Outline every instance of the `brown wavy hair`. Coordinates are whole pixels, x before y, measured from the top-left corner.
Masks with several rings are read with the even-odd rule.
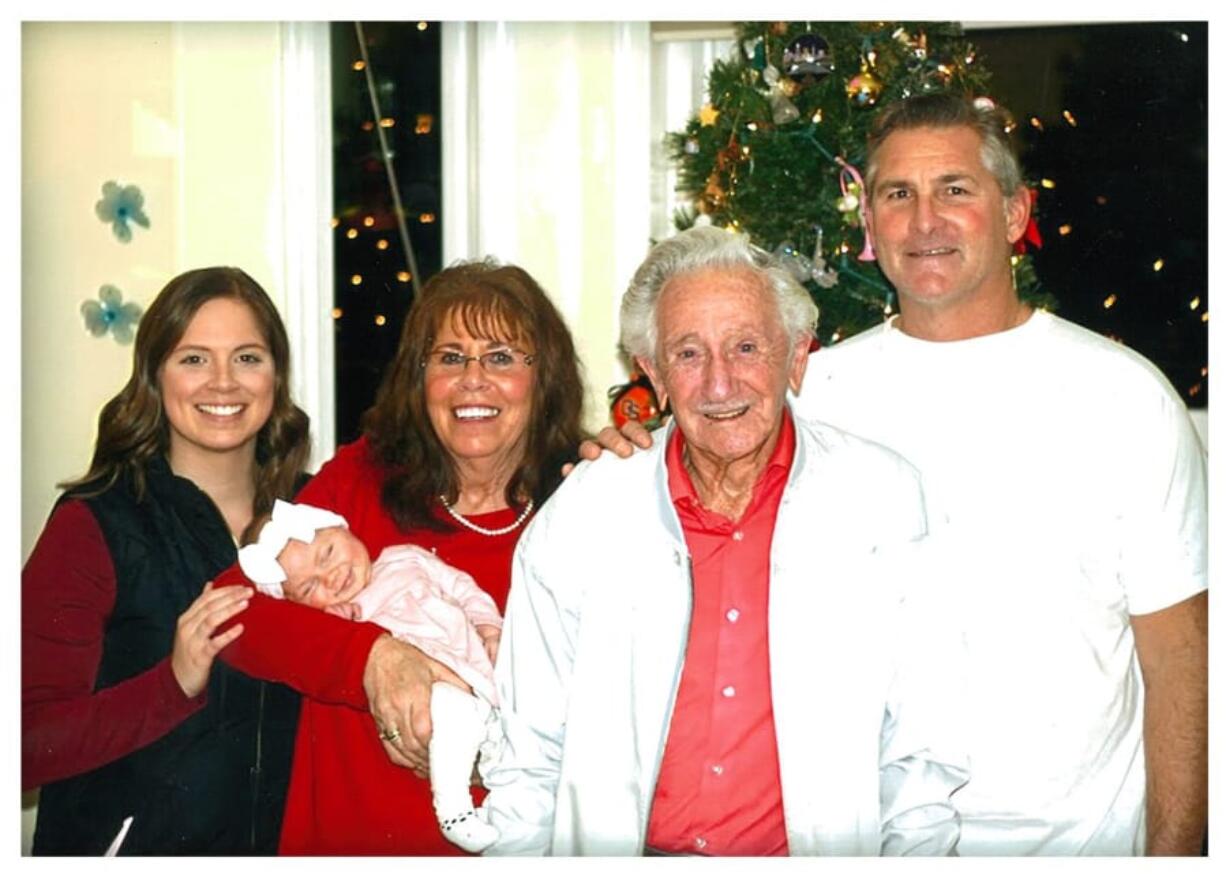
[[[275,369],[273,403],[269,419],[256,435],[256,487],[252,521],[241,536],[244,543],[250,540],[259,520],[271,511],[274,499],[292,497],[297,480],[305,470],[310,453],[309,416],[292,402],[289,391],[290,375],[289,344],[284,325],[272,301],[257,282],[239,268],[211,267],[188,271],[175,277],[161,290],[140,321],[135,341],[132,373],[125,387],[104,406],[99,416],[96,444],[88,472],[82,478],[58,484],[78,497],[98,496],[124,477],[132,483],[138,502],[145,496],[147,463],[169,449],[169,425],[160,396],[159,371],[201,306],[216,298],[231,298],[250,307],[271,354]]]
[[[436,435],[427,412],[424,388],[425,361],[445,320],[455,318],[472,337],[521,344],[535,353],[532,404],[526,436],[524,457],[506,487],[505,499],[512,508],[529,496],[539,505],[560,485],[562,465],[575,459],[579,443],[587,436],[582,428],[583,384],[572,337],[557,309],[537,282],[521,268],[488,260],[452,265],[427,281],[405,319],[396,356],[386,371],[372,407],[363,415],[362,426],[376,459],[389,470],[381,492],[382,505],[401,528],[449,529],[430,512],[439,494],[455,503],[460,482],[453,460]]]

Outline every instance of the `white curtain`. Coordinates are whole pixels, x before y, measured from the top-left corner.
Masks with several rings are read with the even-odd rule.
[[[335,350],[332,312],[334,297],[332,230],[332,123],[329,25],[325,22],[280,24],[281,60],[279,101],[280,215],[270,226],[281,229],[282,241],[269,255],[285,295],[283,316],[291,346],[291,395],[310,416],[313,441],[310,469],[314,471],[334,454],[335,444]]]
[[[574,22],[450,22],[443,24],[443,84],[442,107],[444,262],[488,255],[522,266],[550,293],[569,324],[586,369],[588,425],[599,426],[605,418],[604,390],[625,375],[616,356],[616,311],[621,290],[648,246],[649,157],[642,145],[648,137],[649,24],[640,23]]]
[[[673,213],[686,202],[676,194],[677,176],[663,143],[664,133],[682,130],[691,116],[708,101],[706,75],[715,60],[729,57],[734,48],[732,40],[677,38],[665,34],[653,41],[652,49],[651,150],[651,200],[650,209],[652,238],[658,240],[673,234]]]

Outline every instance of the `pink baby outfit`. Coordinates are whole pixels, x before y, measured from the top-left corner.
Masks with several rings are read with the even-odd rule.
[[[372,622],[452,669],[486,702],[497,706],[492,665],[474,626],[489,625],[501,628],[502,620],[494,600],[467,574],[441,561],[431,552],[415,545],[406,544],[385,548],[372,567],[370,583],[353,601],[360,609],[358,620]]]
[[[471,696],[452,684],[437,681],[432,687],[430,710],[435,730],[428,748],[433,804],[443,836],[466,851],[479,852],[497,840],[497,831],[474,809],[469,785],[475,759],[497,759],[501,743],[492,665],[475,626],[488,624],[502,629],[502,620],[494,601],[469,575],[438,559],[431,551],[409,544],[386,547],[372,567],[369,585],[351,602],[360,610],[355,620],[372,622],[452,669],[474,690]]]

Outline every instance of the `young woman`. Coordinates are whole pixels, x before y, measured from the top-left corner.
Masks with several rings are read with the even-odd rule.
[[[205,268],[178,275],[161,291],[139,324],[130,381],[102,410],[92,463],[84,477],[67,483],[22,575],[22,788],[42,787],[34,839],[34,854],[102,854],[122,833],[119,854],[261,854],[276,851],[299,699],[286,688],[256,680],[213,660],[218,651],[243,633],[241,624],[213,639],[213,632],[245,607],[250,590],[205,583],[236,561],[238,545],[278,497],[289,498],[300,480],[309,454],[309,419],[289,398],[289,348],[283,324],[265,290],[238,268]]]

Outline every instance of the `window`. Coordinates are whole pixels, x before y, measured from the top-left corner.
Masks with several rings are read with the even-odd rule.
[[[364,56],[355,23],[331,24],[334,162],[334,233],[337,443],[353,441],[359,434],[360,417],[373,401],[384,370],[395,354],[403,321],[417,287],[441,268],[441,256],[440,37],[436,22],[372,22],[359,25],[366,41]],[[391,179],[395,178],[404,212],[404,224],[399,223]]]
[[[1207,352],[1208,332],[1207,26],[1204,22],[1148,23],[973,30],[969,35],[993,74],[992,91],[1018,122],[1026,174],[1039,185],[1039,221],[1044,245],[1034,255],[1037,276],[1059,298],[1061,316],[1119,340],[1146,356],[1162,370],[1190,407],[1208,406]]]

